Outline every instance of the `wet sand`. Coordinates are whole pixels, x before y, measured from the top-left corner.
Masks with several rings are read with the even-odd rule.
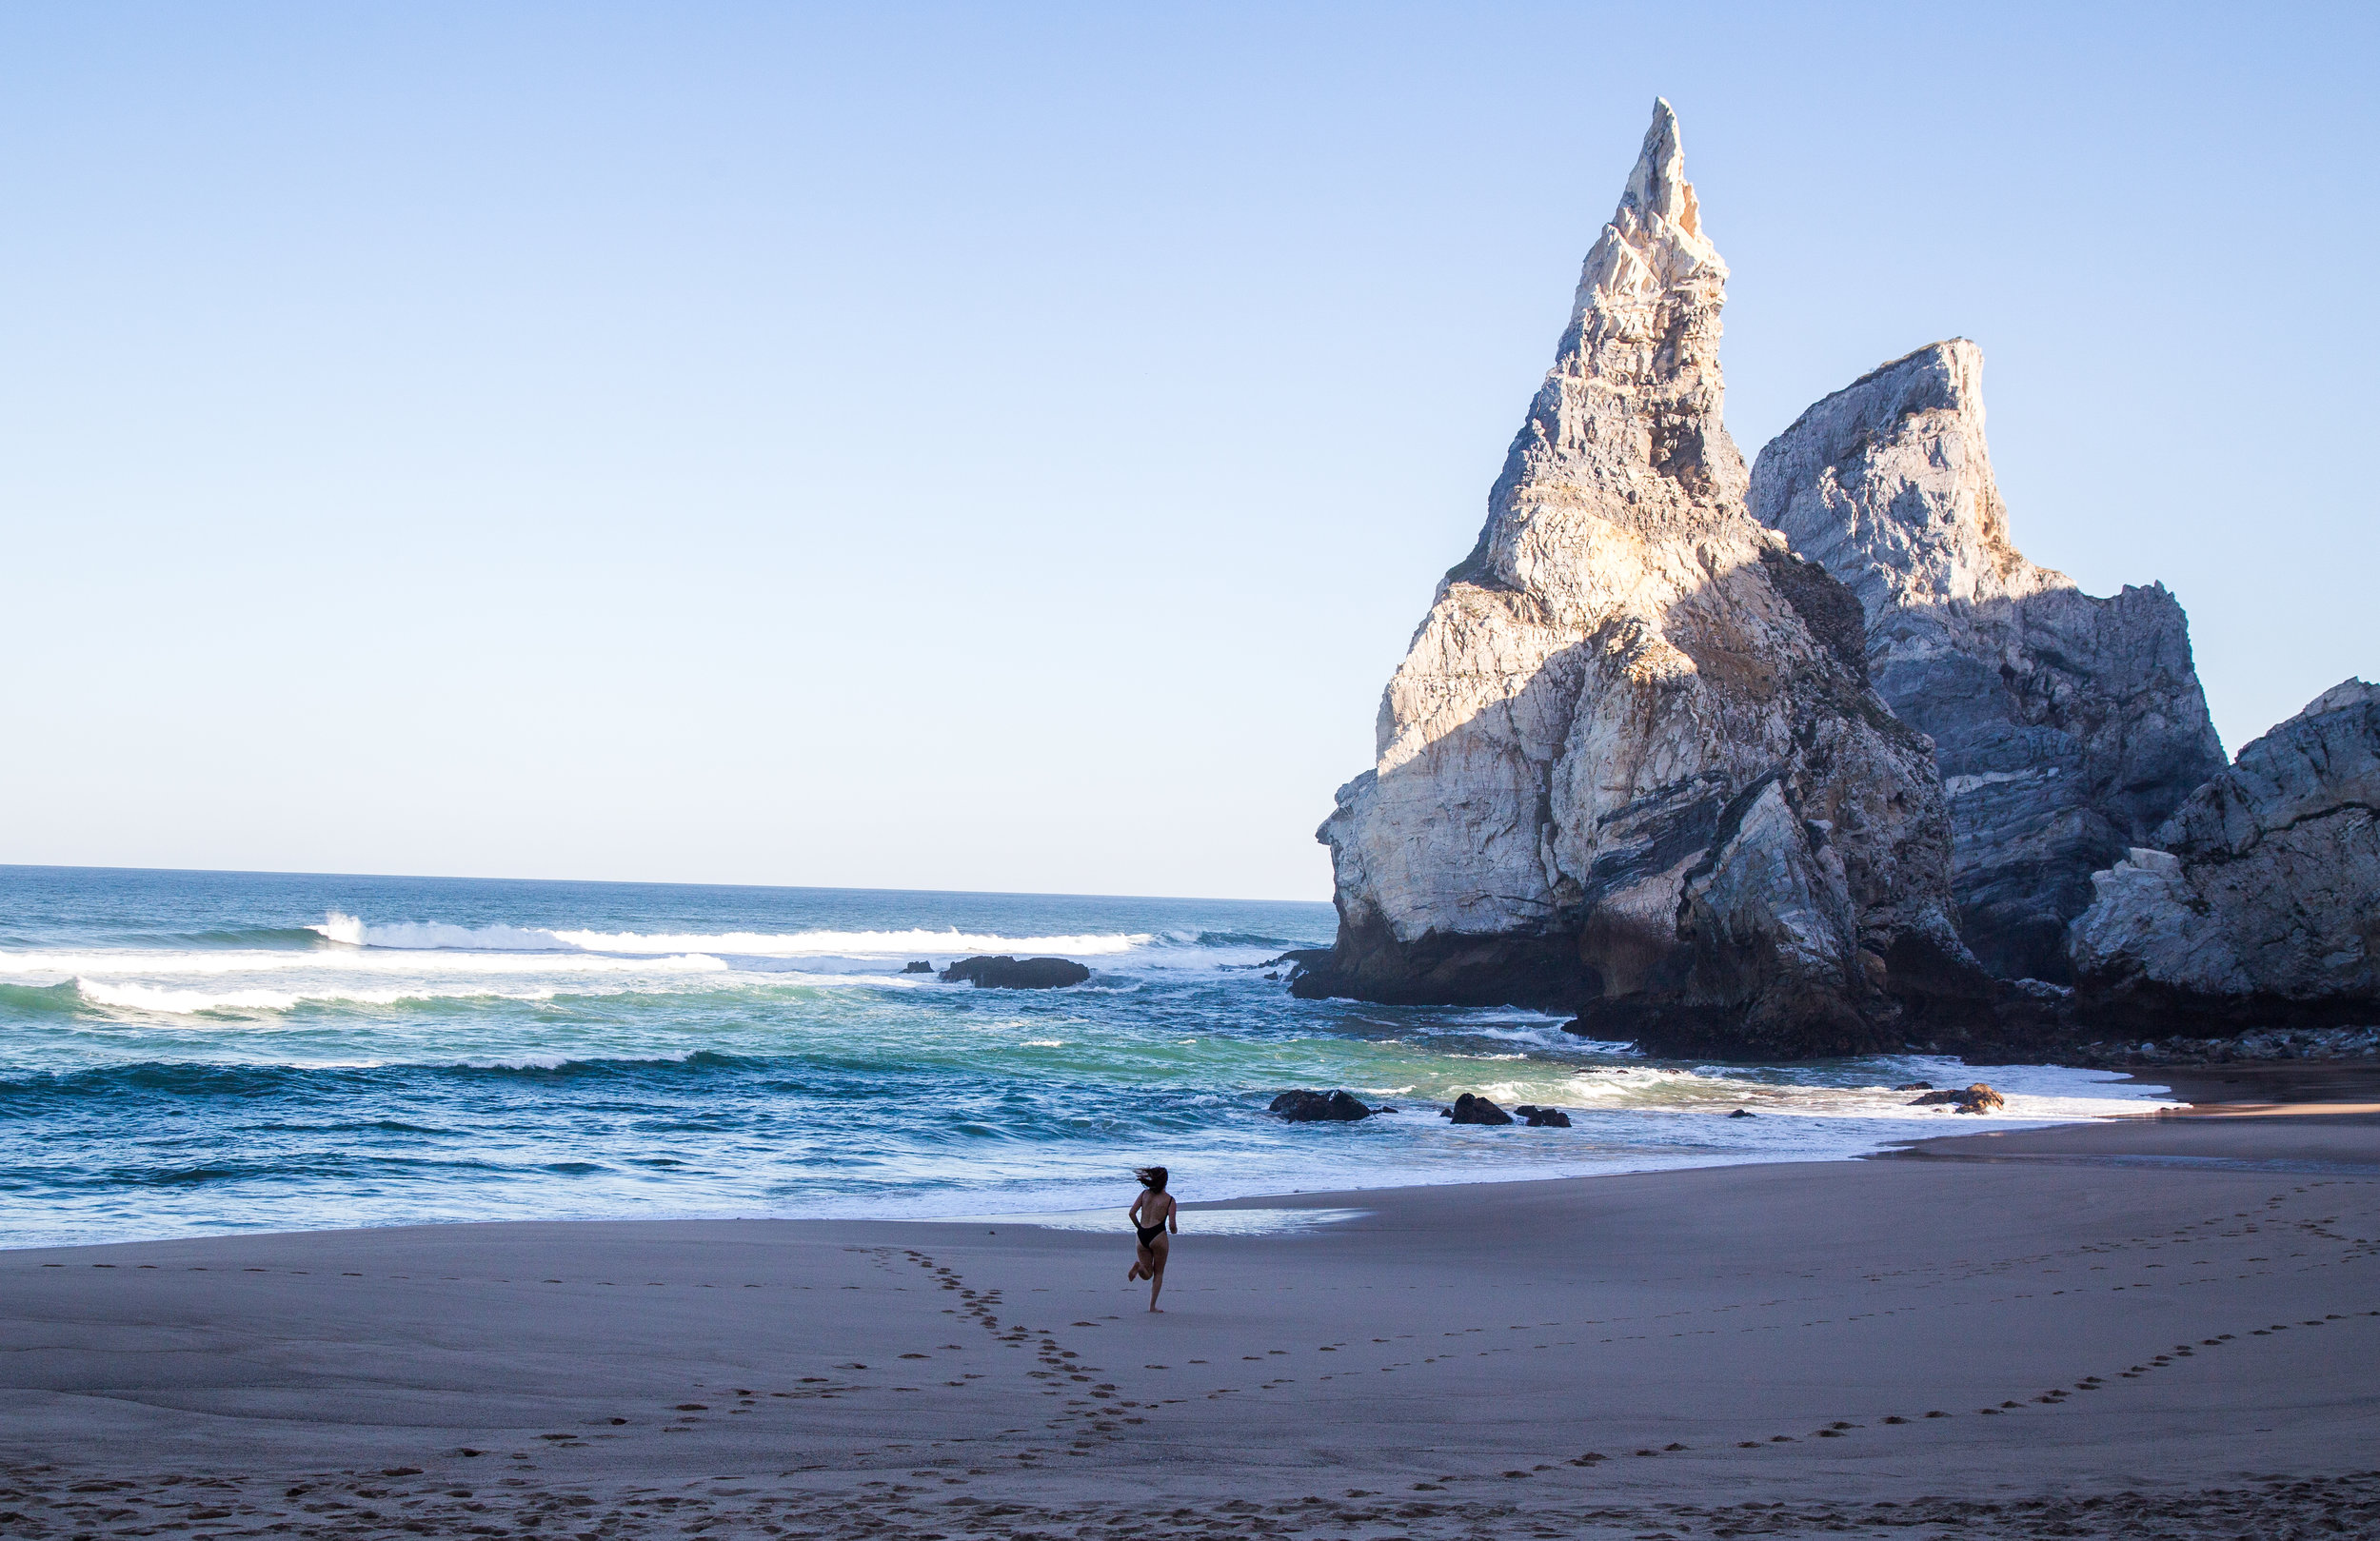
[[[1928,1139],[1889,1159],[1288,1197],[1222,1207],[1359,1208],[1362,1217],[1296,1235],[1205,1235],[1186,1210],[1161,1316],[1124,1279],[1130,1238],[1019,1225],[752,1221],[483,1224],[0,1252],[0,1530],[10,1535],[1047,1535],[2257,1534],[2380,1532],[2380,1115],[2333,1112],[2266,1117],[2176,1117]]]

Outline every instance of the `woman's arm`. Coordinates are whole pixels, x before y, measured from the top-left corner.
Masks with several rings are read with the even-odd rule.
[[[1169,1194],[1166,1202],[1166,1222],[1170,1234],[1179,1235],[1178,1215],[1178,1205]]]

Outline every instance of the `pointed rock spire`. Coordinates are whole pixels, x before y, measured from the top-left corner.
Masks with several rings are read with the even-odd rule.
[[[1345,786],[1319,836],[1333,848],[1340,934],[1329,960],[1296,982],[1300,994],[1482,1004],[1525,1001],[1577,1010],[1591,1035],[1634,1037],[1667,1052],[1849,1053],[1900,1043],[1894,969],[1973,970],[1948,920],[1948,825],[1929,747],[1863,691],[1857,602],[1745,513],[1746,467],[1723,424],[1718,346],[1727,269],[1703,233],[1673,111],[1660,102],[1614,215],[1587,257],[1571,319],[1493,490],[1478,545],[1446,578],[1381,701],[1376,767]]]

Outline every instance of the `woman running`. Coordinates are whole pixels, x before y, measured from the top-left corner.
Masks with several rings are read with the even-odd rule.
[[[1152,1283],[1149,1312],[1160,1313],[1157,1301],[1163,1283],[1163,1275],[1169,1249],[1168,1233],[1179,1234],[1175,1199],[1165,1191],[1169,1173],[1162,1165],[1135,1170],[1143,1190],[1127,1212],[1138,1234],[1138,1257],[1127,1276],[1128,1280],[1150,1279]]]

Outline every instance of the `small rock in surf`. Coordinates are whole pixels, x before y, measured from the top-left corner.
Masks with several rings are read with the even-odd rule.
[[[1033,958],[1021,960],[1005,955],[997,957],[979,956],[958,960],[938,976],[944,982],[967,981],[980,988],[1041,989],[1065,987],[1088,980],[1091,971],[1081,964],[1056,958]]]
[[[1343,1090],[1333,1090],[1327,1093],[1300,1089],[1282,1093],[1272,1101],[1268,1110],[1292,1122],[1318,1121],[1355,1121],[1370,1116],[1374,1111]]]
[[[1489,1099],[1464,1092],[1459,1096],[1451,1109],[1441,1110],[1441,1115],[1458,1124],[1492,1125],[1509,1125],[1515,1121],[1512,1116]]]
[[[1966,1088],[1930,1092],[1914,1099],[1910,1106],[1952,1104],[1955,1113],[1983,1115],[2004,1107],[2005,1100],[2002,1095],[1986,1083],[1977,1082]]]

